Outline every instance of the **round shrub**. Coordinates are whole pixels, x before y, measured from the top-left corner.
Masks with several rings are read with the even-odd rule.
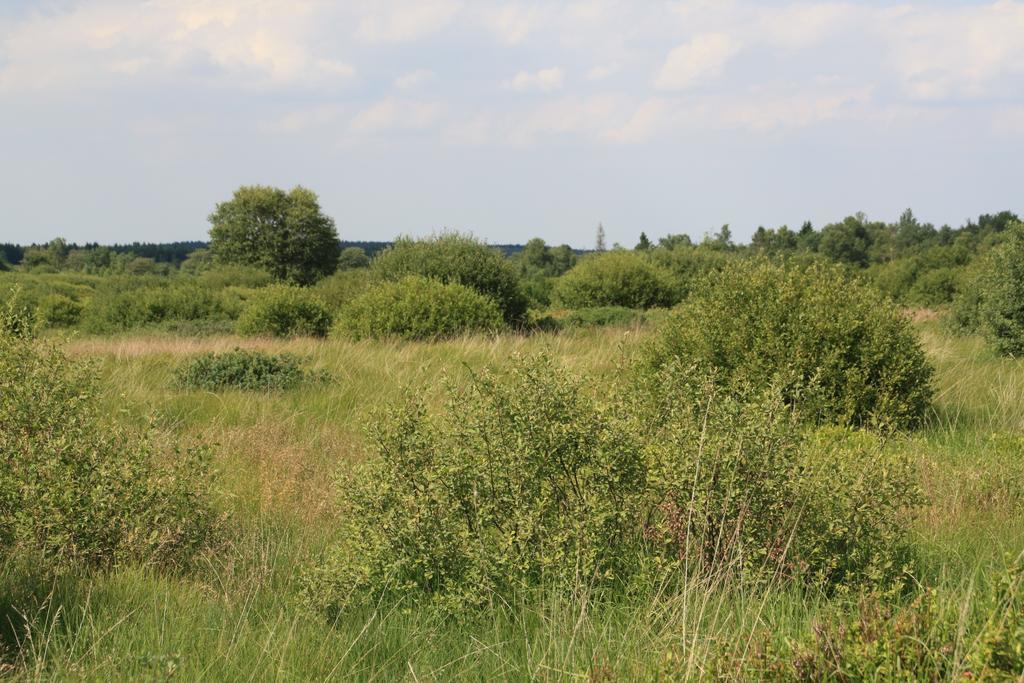
[[[377,255],[370,266],[373,276],[380,280],[397,281],[409,275],[417,275],[438,280],[444,283],[455,283],[463,285],[491,298],[496,302],[506,322],[513,325],[521,324],[527,311],[527,300],[522,290],[516,268],[498,251],[471,237],[453,233],[447,233],[420,240],[405,238],[398,239],[391,248]]]
[[[336,330],[355,339],[395,337],[412,340],[426,340],[446,338],[468,333],[495,331],[503,325],[502,316],[495,301],[467,287],[453,283],[446,284],[439,281],[417,276],[409,276],[397,282],[380,283],[352,301],[341,311]]]
[[[168,282],[165,278],[123,277],[111,279],[91,297],[83,313],[83,326],[89,332],[103,334],[123,331],[173,321],[223,321],[229,318],[216,291],[211,288],[192,282]]]
[[[188,564],[195,555],[208,547],[216,531],[218,518],[213,507],[209,451],[202,449],[169,453],[156,452],[148,433],[136,433],[107,422],[93,365],[68,358],[54,342],[33,337],[25,319],[10,311],[0,314],[0,470],[0,550],[33,558],[42,571],[58,571],[71,566],[100,567],[127,560],[178,566]]]
[[[675,358],[716,373],[724,386],[758,388],[774,386],[810,421],[843,425],[909,428],[919,424],[931,403],[933,371],[907,318],[876,290],[846,276],[841,267],[822,264],[790,266],[755,261],[734,263],[717,275],[702,280],[688,300],[669,316],[657,337],[647,347],[640,368],[655,368]]]
[[[75,326],[81,318],[83,306],[69,297],[55,293],[43,297],[39,302],[36,309],[36,315],[41,324],[45,326],[58,328]]]
[[[678,301],[677,286],[670,272],[652,263],[644,256],[633,252],[613,251],[584,258],[576,266],[556,282],[556,299],[564,306],[571,308],[618,307],[641,309],[671,306]]]
[[[307,289],[289,285],[274,285],[263,289],[253,296],[239,317],[236,326],[237,333],[244,336],[272,336],[283,337],[304,335],[321,337],[326,335],[330,328],[332,321],[331,313],[321,299]]]
[[[261,391],[292,388],[308,381],[321,381],[327,377],[322,373],[313,373],[303,370],[299,358],[291,354],[269,354],[265,352],[237,348],[232,351],[223,353],[207,353],[196,357],[181,365],[175,372],[175,383],[182,388],[216,391],[226,389],[257,390]]]

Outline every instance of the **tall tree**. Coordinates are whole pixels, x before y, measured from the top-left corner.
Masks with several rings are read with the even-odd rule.
[[[276,279],[302,284],[309,284],[333,272],[337,267],[340,245],[333,220],[321,212],[316,194],[299,186],[288,192],[278,188],[263,186],[244,186],[236,190],[231,200],[219,204],[210,216],[210,247],[215,257],[222,262],[252,265],[264,268]]]
[[[603,227],[603,224],[599,222],[597,228],[595,250],[599,252],[606,251],[606,242],[605,231]]]
[[[650,240],[647,236],[645,232],[641,232],[638,243],[635,248],[635,250],[640,251],[646,251],[652,249],[652,244]]]

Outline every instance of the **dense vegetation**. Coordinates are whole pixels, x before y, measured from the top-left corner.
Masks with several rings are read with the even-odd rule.
[[[466,235],[449,234],[342,252],[332,225],[305,192],[245,187],[211,216],[213,244],[165,258],[54,241],[40,247],[6,247],[0,282],[0,548],[0,671],[21,679],[612,680],[1019,680],[1024,673],[1022,562],[1024,558],[1024,313],[1024,230],[1010,213],[982,217],[957,230],[922,225],[908,212],[891,225],[856,216],[822,228],[758,230],[751,245],[735,245],[727,226],[697,244],[680,234],[585,255],[535,239],[511,255]],[[221,246],[254,225],[268,232],[255,243],[285,246],[280,264]],[[293,246],[299,222],[320,232]],[[328,259],[311,244],[331,240]]]

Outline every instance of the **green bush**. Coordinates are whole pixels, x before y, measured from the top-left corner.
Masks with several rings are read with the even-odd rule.
[[[372,283],[371,279],[366,269],[352,269],[338,272],[321,280],[311,287],[312,291],[324,301],[333,313],[337,313],[347,304],[370,287]]]
[[[780,578],[830,591],[899,587],[906,578],[909,562],[905,514],[920,501],[907,458],[880,446],[878,437],[843,431],[805,434],[777,392],[749,395],[728,393],[695,371],[671,364],[633,394],[590,385],[541,357],[518,359],[507,371],[474,373],[467,387],[452,391],[441,415],[428,415],[420,403],[398,411],[376,427],[373,436],[379,456],[341,479],[338,539],[305,579],[309,601],[332,614],[383,598],[424,602],[449,613],[513,598],[518,591],[540,588],[569,592],[583,585],[605,595],[667,584],[684,577],[727,574],[744,581],[762,583]]]
[[[341,311],[336,329],[341,333],[356,339],[394,337],[412,340],[440,339],[469,333],[495,331],[504,325],[497,305],[493,300],[467,287],[453,283],[446,284],[439,281],[416,276],[409,276],[397,282],[381,283],[354,299]]]
[[[84,328],[91,333],[102,334],[117,332],[174,321],[225,320],[229,318],[216,291],[195,282],[169,281],[165,278],[111,278],[92,296],[84,310],[82,323]]]
[[[321,299],[308,289],[290,285],[274,285],[263,289],[256,293],[239,316],[236,327],[238,334],[245,336],[271,336],[284,337],[302,335],[325,337],[332,323],[332,315]]]
[[[898,309],[875,290],[856,280],[848,279],[841,267],[822,264],[789,266],[753,261],[733,263],[719,274],[703,279],[687,301],[665,321],[658,336],[647,347],[640,368],[649,371],[675,358],[717,373],[718,381],[728,386],[779,387],[785,399],[812,422],[908,429],[920,423],[931,403],[933,371],[909,322]]]
[[[307,577],[307,594],[315,605],[332,613],[387,596],[423,601],[450,613],[500,600],[521,589],[547,582],[560,588],[577,582],[620,583],[634,571],[642,538],[637,520],[645,485],[645,463],[639,446],[614,417],[584,395],[579,383],[543,359],[519,363],[506,374],[480,373],[465,391],[453,392],[444,414],[433,420],[416,404],[397,412],[377,427],[372,436],[380,456],[342,479],[339,500],[342,507],[338,542]]]
[[[37,566],[46,571],[57,571],[70,566],[100,567],[123,561],[133,561],[182,566],[208,546],[217,528],[217,517],[211,504],[211,482],[208,451],[199,448],[182,453],[157,453],[147,433],[138,434],[106,422],[92,365],[69,359],[54,342],[33,338],[26,320],[9,310],[0,317],[0,465],[0,546],[4,552],[39,558]]]
[[[570,271],[558,279],[555,289],[555,297],[562,305],[570,308],[619,307],[642,309],[671,306],[679,301],[678,287],[670,272],[654,264],[645,256],[633,252],[613,251],[594,255],[583,259]]]
[[[522,322],[527,310],[527,300],[522,290],[516,268],[498,251],[471,237],[452,233],[437,236],[419,240],[404,238],[397,239],[393,246],[377,255],[371,265],[372,275],[379,280],[398,281],[409,275],[417,275],[438,280],[444,283],[458,283],[495,300],[507,324],[517,325]]]
[[[562,324],[567,327],[623,326],[628,325],[635,325],[643,322],[645,318],[643,313],[634,309],[615,306],[605,306],[607,307],[587,308],[572,311],[561,320]]]
[[[745,580],[786,578],[830,592],[901,587],[905,583],[913,564],[907,533],[907,511],[923,502],[909,458],[868,433],[832,428],[808,433],[775,387],[759,391],[727,391],[715,378],[675,360],[639,386],[640,403],[633,408],[634,420],[652,431],[645,439],[651,465],[649,480],[655,498],[644,535],[660,546],[662,558],[683,558],[690,570],[724,572]]]
[[[969,279],[955,306],[955,314],[961,326],[981,332],[1001,355],[1024,356],[1024,225],[1018,224],[1007,232],[1004,241],[982,257],[977,264],[972,264]]]
[[[327,377],[322,373],[313,373],[303,370],[300,360],[292,354],[269,354],[265,352],[237,348],[232,351],[223,353],[207,353],[196,357],[178,367],[175,373],[175,383],[182,388],[216,391],[229,388],[262,391],[292,388],[306,382],[321,382]]]
[[[861,598],[854,609],[816,622],[812,631],[781,644],[773,633],[758,634],[763,642],[723,647],[715,659],[715,680],[815,681],[936,681],[945,680],[1016,681],[1024,672],[1024,596],[1019,558],[991,585],[976,586],[969,596],[946,595],[927,587],[905,605],[874,593]]]
[[[69,297],[55,293],[43,297],[39,302],[36,309],[36,316],[40,323],[47,327],[74,327],[79,321],[82,314],[83,306]]]

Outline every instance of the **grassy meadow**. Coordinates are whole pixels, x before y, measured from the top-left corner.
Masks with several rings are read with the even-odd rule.
[[[393,605],[350,611],[334,623],[303,605],[299,575],[334,539],[334,481],[338,473],[373,454],[365,433],[377,410],[416,394],[439,400],[444,379],[460,382],[474,369],[506,363],[513,354],[542,351],[615,391],[620,369],[651,325],[516,335],[472,336],[439,342],[244,339],[231,336],[188,338],[149,333],[98,337],[75,335],[66,346],[73,356],[94,359],[102,379],[104,408],[114,419],[141,426],[150,422],[168,443],[205,443],[214,445],[219,505],[229,520],[224,546],[201,561],[199,571],[178,575],[129,566],[91,575],[80,571],[43,584],[15,556],[4,566],[4,642],[12,656],[5,673],[19,680],[291,680],[418,681],[475,680],[675,680],[753,676],[743,662],[755,662],[766,638],[780,643],[809,634],[821,620],[858,611],[856,599],[819,596],[783,586],[748,592],[705,577],[686,582],[681,589],[596,602],[582,585],[573,595],[536,593],[515,604],[500,603],[462,621],[445,620],[431,612]],[[921,315],[915,324],[936,372],[936,399],[924,429],[892,439],[914,458],[928,502],[913,523],[913,541],[921,559],[917,579],[933,589],[936,604],[959,615],[962,623],[948,654],[950,678],[959,678],[969,665],[957,659],[976,635],[967,627],[976,600],[1024,548],[1024,362],[995,355],[979,338],[952,336],[940,322]],[[190,355],[240,347],[297,353],[311,368],[330,371],[331,382],[278,392],[204,392],[175,388],[174,369]],[[726,650],[735,668],[723,674],[714,661]]]

